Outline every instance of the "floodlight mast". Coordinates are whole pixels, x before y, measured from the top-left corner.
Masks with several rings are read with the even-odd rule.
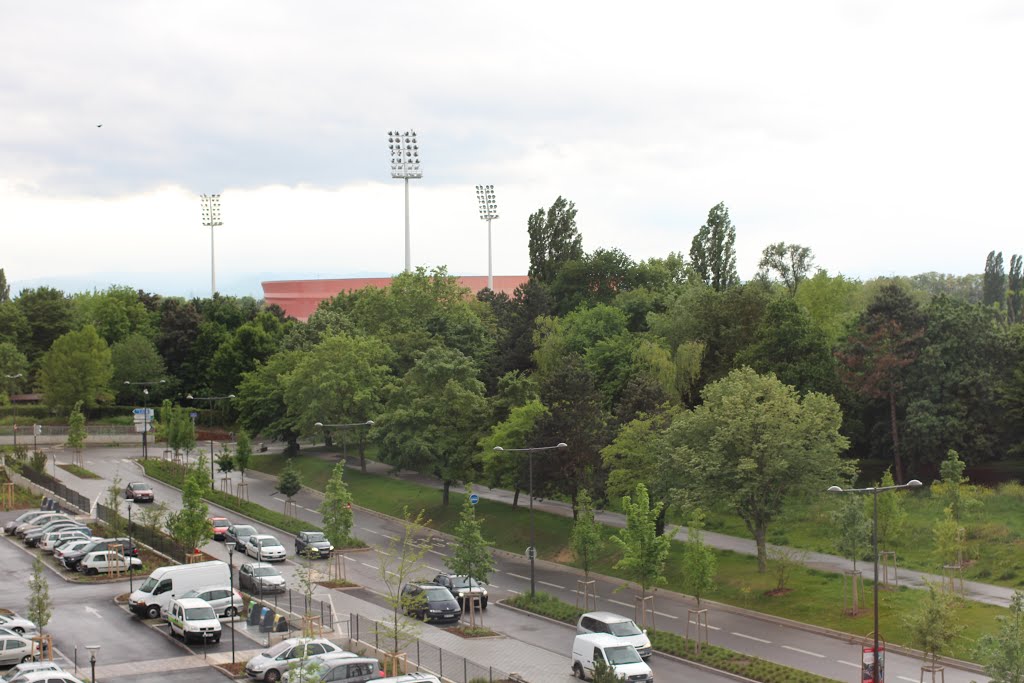
[[[492,256],[492,240],[491,221],[498,218],[496,199],[493,185],[477,185],[476,189],[480,210],[480,218],[487,221],[488,235],[488,275],[487,288],[493,292],[494,288],[493,283]]]
[[[421,178],[422,176],[418,151],[417,134],[412,130],[401,132],[396,130],[388,132],[388,138],[391,163],[391,177],[404,179],[405,201],[405,271],[409,272],[411,268],[411,253],[409,199],[409,180],[413,178]]]
[[[214,228],[222,225],[220,209],[220,194],[206,195],[201,195],[202,221],[203,226],[210,227],[211,235],[211,297],[216,294],[215,273],[214,244]]]

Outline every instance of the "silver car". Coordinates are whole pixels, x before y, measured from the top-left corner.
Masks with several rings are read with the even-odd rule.
[[[0,678],[0,683],[19,683],[25,677],[21,674],[40,671],[62,671],[61,667],[54,663],[49,661],[35,662],[30,661],[16,665]]]
[[[258,562],[242,564],[239,571],[239,588],[254,594],[285,592],[286,588],[286,583],[284,578],[276,568],[266,563]]]
[[[239,610],[244,604],[243,598],[238,590],[234,590],[234,597],[232,601],[232,592],[230,586],[207,586],[188,591],[180,595],[178,599],[191,598],[198,598],[209,604],[214,610],[216,614],[230,617],[237,614]]]
[[[246,673],[250,678],[275,683],[281,679],[282,674],[288,671],[291,664],[305,657],[308,658],[335,652],[343,652],[342,648],[326,639],[291,638],[280,642],[269,649],[250,659],[246,666]]]
[[[0,614],[0,627],[6,628],[19,634],[30,633],[35,633],[37,629],[34,623],[27,619],[18,616],[4,615]]]
[[[26,638],[14,636],[3,636],[0,640],[0,665],[12,665],[33,660],[34,643]]]

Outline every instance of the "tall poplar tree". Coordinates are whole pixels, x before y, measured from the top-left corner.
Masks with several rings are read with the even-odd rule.
[[[728,210],[724,203],[720,203],[711,208],[706,222],[693,238],[690,251],[691,266],[701,281],[719,292],[740,283],[736,268],[735,229],[730,219]]]
[[[528,273],[531,278],[546,284],[552,283],[562,265],[571,260],[578,260],[583,257],[582,238],[576,227],[576,210],[574,203],[559,196],[548,210],[540,209],[528,218],[528,224],[530,267]]]
[[[1007,284],[1006,275],[1004,268],[1002,252],[996,252],[992,250],[986,258],[983,280],[983,302],[985,306],[997,305],[1002,307],[1005,303]]]

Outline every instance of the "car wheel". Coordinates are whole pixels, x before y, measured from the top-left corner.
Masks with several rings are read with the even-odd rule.
[[[280,680],[280,672],[275,669],[269,669],[264,676],[264,680],[268,683],[275,683]]]
[[[159,605],[149,605],[146,610],[146,617],[150,619],[156,619],[160,617],[161,610]]]
[[[238,612],[236,608],[229,606],[225,611],[224,616],[229,618],[237,616]]]
[[[573,666],[573,671],[575,676],[581,680],[586,680],[584,671],[582,666],[579,662],[575,662]]]
[[[21,660],[22,663],[25,663],[34,661],[34,659],[32,655],[25,655]]]
[[[86,574],[92,576],[96,575],[98,574],[98,570],[99,569],[90,567],[86,570]]]
[[[484,610],[488,609],[487,608],[488,603],[486,599],[485,599],[481,601],[481,608]]]
[[[221,638],[221,636],[219,635],[215,637],[212,642],[215,644],[219,643]]]
[[[13,627],[12,630],[19,635],[23,635],[25,630],[21,627]]]

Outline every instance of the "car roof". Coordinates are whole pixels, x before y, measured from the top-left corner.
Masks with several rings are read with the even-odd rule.
[[[589,617],[593,618],[604,623],[613,623],[628,622],[633,621],[628,617],[605,611],[597,611],[583,614],[580,618]]]
[[[271,534],[255,534],[254,537],[260,539],[264,539],[268,538],[272,539],[277,540],[275,536]]]
[[[127,485],[129,486],[136,487],[148,487],[149,485],[148,483],[144,482],[131,482]]]
[[[54,670],[39,670],[38,671],[25,672],[23,679],[26,683],[33,683],[37,681],[45,680],[54,675]],[[80,681],[80,679],[68,672],[60,670],[63,678],[71,680]]]
[[[259,568],[268,568],[277,569],[274,565],[270,563],[260,561],[262,562],[254,562],[246,563],[254,569]]]
[[[626,644],[624,640],[609,633],[588,633],[586,634],[580,634],[576,636],[577,640],[582,639],[587,642],[600,646],[620,646]]]
[[[194,597],[190,598],[177,598],[176,601],[184,608],[208,607],[210,606],[208,602],[199,598]]]

